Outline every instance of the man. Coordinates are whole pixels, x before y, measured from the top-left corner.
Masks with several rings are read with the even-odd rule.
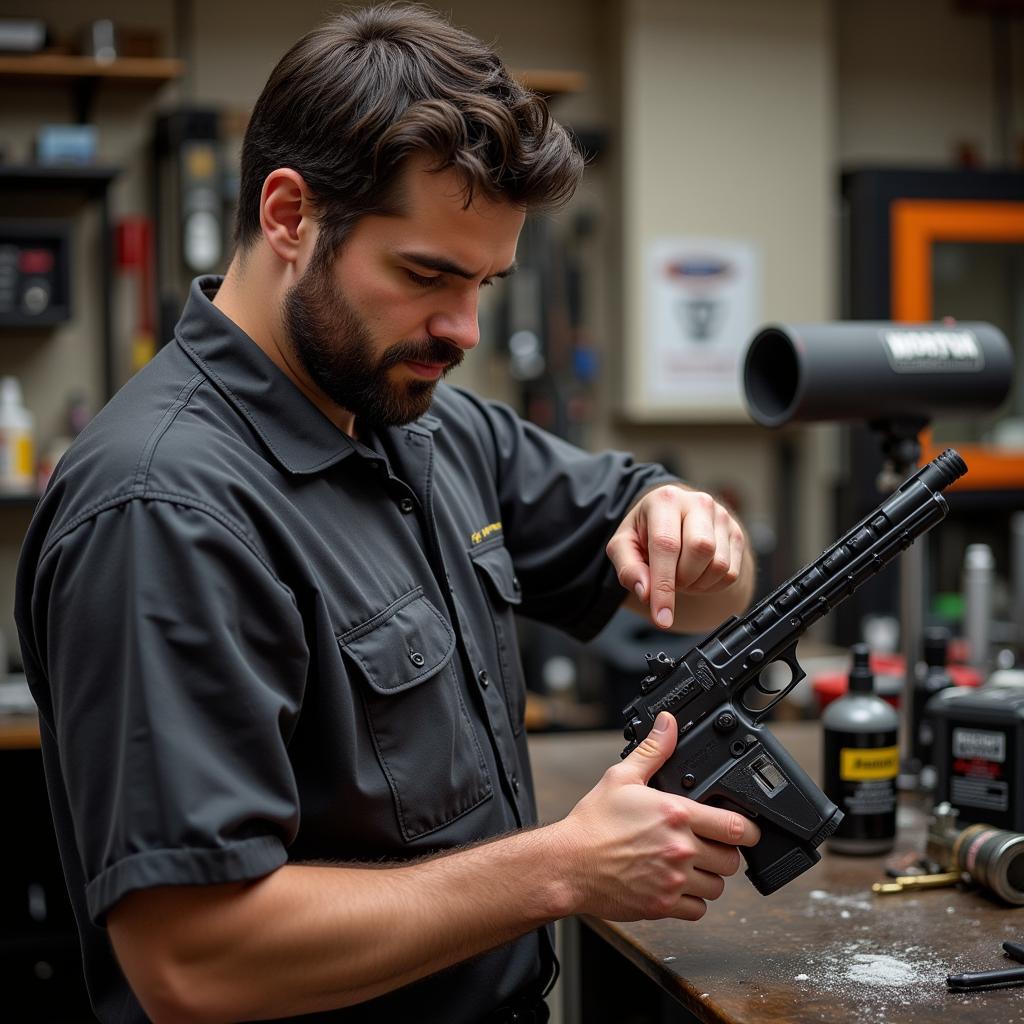
[[[541,996],[553,970],[548,924],[574,912],[619,919],[700,917],[759,833],[741,816],[656,792],[644,785],[675,746],[671,715],[626,761],[611,768],[565,820],[537,828],[522,722],[524,689],[514,641],[514,609],[587,638],[602,626],[625,595],[663,627],[705,628],[748,603],[753,572],[740,527],[721,505],[620,454],[587,455],[521,421],[507,409],[437,383],[476,343],[480,287],[511,272],[525,212],[567,199],[580,175],[580,158],[540,101],[518,87],[489,49],[419,8],[383,7],[336,19],[299,42],[278,64],[255,108],[243,151],[236,252],[225,278],[196,281],[172,343],[107,405],[62,464],[32,524],[19,573],[17,614],[27,672],[39,705],[47,780],[94,1007],[103,1021],[219,1021],[323,1015],[317,1019],[456,1022],[547,1019]]]

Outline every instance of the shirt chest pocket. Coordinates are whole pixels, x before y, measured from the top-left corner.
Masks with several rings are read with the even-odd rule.
[[[492,785],[475,730],[466,711],[453,659],[456,643],[450,625],[424,595],[418,587],[369,620],[339,637],[338,644],[364,685],[360,687],[377,756],[391,791],[402,837],[408,842],[445,826],[492,796]]]
[[[502,545],[494,545],[483,550],[473,549],[469,551],[470,558],[489,598],[486,602],[494,631],[495,649],[511,725],[515,736],[522,731],[525,711],[526,687],[518,651],[516,630],[513,611],[522,601],[522,593],[509,551]]]

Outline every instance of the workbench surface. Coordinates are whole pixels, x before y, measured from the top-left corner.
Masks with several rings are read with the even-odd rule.
[[[1024,907],[1006,907],[973,890],[950,888],[887,896],[873,896],[869,886],[884,875],[885,857],[849,857],[824,851],[822,861],[769,897],[760,896],[740,871],[699,923],[668,921],[613,923],[587,918],[583,922],[701,1020],[737,1024],[802,1024],[822,1021],[891,1024],[1006,1024],[1024,1021],[1024,987],[965,994],[947,992],[946,974],[1017,966],[1001,953],[1003,940],[1024,941]],[[530,742],[541,820],[550,821],[564,816],[619,754],[625,743],[619,733],[537,734]],[[816,781],[820,779],[820,722],[773,724],[775,734]],[[923,851],[927,804],[905,796],[900,808],[898,849]]]

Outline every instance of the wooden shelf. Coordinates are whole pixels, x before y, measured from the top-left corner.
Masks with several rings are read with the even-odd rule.
[[[99,165],[4,164],[0,163],[0,186],[61,189],[66,188],[92,192],[104,190],[120,171],[116,168]]]
[[[545,96],[551,96],[584,92],[588,84],[587,76],[583,72],[567,70],[531,69],[517,69],[512,72],[514,76],[525,88]]]
[[[174,58],[120,58],[106,62],[89,57],[53,54],[0,56],[0,78],[12,79],[25,78],[60,80],[84,78],[134,80],[140,83],[160,83],[175,80],[183,74],[185,62]],[[525,86],[533,91],[549,95],[584,91],[588,84],[586,75],[580,71],[541,69],[521,69],[513,72],[516,78]]]
[[[12,715],[0,714],[0,749],[25,749],[38,748],[40,744],[40,738],[38,718],[34,715]]]
[[[149,85],[164,83],[179,78],[184,70],[184,61],[171,58],[119,58],[112,61],[100,61],[90,57],[53,54],[0,56],[0,80],[26,79],[60,81],[74,79],[107,79]]]

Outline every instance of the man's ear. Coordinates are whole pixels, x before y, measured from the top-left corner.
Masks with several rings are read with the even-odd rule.
[[[289,168],[278,168],[271,172],[264,181],[260,202],[260,219],[263,235],[274,254],[284,262],[299,263],[310,244],[309,228],[314,224],[311,218],[311,205],[308,189],[301,174]]]

